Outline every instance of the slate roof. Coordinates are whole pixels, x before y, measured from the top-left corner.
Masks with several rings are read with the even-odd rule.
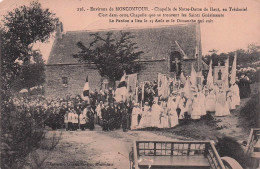
[[[90,34],[94,33],[99,32],[100,35],[104,35],[108,32],[112,32],[115,36],[119,35],[120,31],[130,32],[136,37],[132,40],[137,43],[138,49],[144,52],[140,59],[142,61],[161,60],[167,58],[170,54],[172,45],[176,47],[175,41],[177,41],[180,46],[189,59],[193,59],[195,55],[196,51],[196,46],[200,46],[197,48],[201,54],[200,32],[198,24],[191,23],[193,24],[188,24],[168,26],[159,27],[131,29],[117,30],[109,30],[87,31],[69,31],[63,34],[61,39],[56,38],[51,50],[47,65],[58,64],[76,64],[78,63],[77,59],[73,58],[72,55],[77,53],[81,50],[76,46],[77,41],[82,41],[84,45],[88,45],[92,40]]]

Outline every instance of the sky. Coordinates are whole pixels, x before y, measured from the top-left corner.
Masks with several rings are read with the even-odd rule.
[[[179,13],[194,14],[211,13],[218,14],[223,13],[225,17],[217,17],[213,19],[214,21],[210,23],[205,23],[206,20],[211,18],[201,17],[191,17],[187,19],[204,19],[204,23],[200,24],[201,29],[202,51],[203,55],[208,54],[209,50],[215,49],[219,51],[219,53],[233,51],[237,49],[246,49],[248,44],[252,43],[256,43],[260,44],[260,0],[220,0],[216,1],[210,0],[163,0],[159,1],[155,0],[77,0],[37,0],[42,4],[43,8],[49,8],[62,22],[64,27],[64,31],[91,30],[110,29],[119,29],[151,27],[156,27],[164,25],[173,25],[177,23],[108,23],[108,17],[98,17],[99,13],[107,14],[111,13],[115,14],[126,13],[128,12],[123,12],[117,13],[114,11],[109,11],[103,12],[86,10],[92,7],[96,8],[98,7],[102,8],[117,7],[148,7],[150,11],[140,12],[131,12],[129,13],[148,14],[164,14],[159,11],[155,11],[155,7],[162,8],[170,7],[171,8],[175,7],[190,8],[208,8],[213,7],[222,9],[226,7],[229,11],[229,7],[247,8],[247,11],[243,12],[242,11],[236,12],[226,11],[228,12],[216,12],[210,11],[206,12],[190,11],[186,12],[174,11],[165,12],[163,13],[175,14]],[[31,0],[0,0],[0,18],[2,19],[7,12],[22,5],[28,5]],[[48,43],[42,44],[35,44],[34,48],[41,50],[44,59],[47,60],[53,43],[53,37]],[[77,9],[83,7],[85,10],[84,12],[77,11]]]

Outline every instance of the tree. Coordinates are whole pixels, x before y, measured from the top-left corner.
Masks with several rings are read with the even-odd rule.
[[[26,116],[29,114],[33,114],[32,110],[28,111],[23,109],[17,110],[12,101],[11,96],[10,89],[15,80],[22,71],[21,64],[18,63],[19,60],[23,62],[30,61],[35,52],[32,48],[34,43],[39,42],[45,42],[51,35],[51,34],[55,29],[56,23],[58,20],[53,13],[50,12],[49,9],[42,9],[40,3],[36,2],[32,2],[29,6],[21,6],[9,12],[5,15],[0,29],[1,37],[1,80],[1,135],[0,139],[1,145],[1,168],[22,168],[22,165],[28,155],[34,149],[39,145],[39,143],[43,138],[43,130],[42,126],[34,125],[33,121],[35,120],[33,116]]]
[[[17,8],[12,11],[8,12],[8,14],[4,16],[3,22],[3,26],[1,26],[2,42],[1,48],[2,54],[1,61],[2,65],[1,68],[1,74],[3,79],[5,83],[2,84],[2,87],[10,88],[10,85],[18,74],[20,68],[18,63],[15,62],[18,60],[23,61],[29,61],[35,52],[32,48],[34,43],[39,42],[43,42],[47,41],[50,37],[52,32],[54,32],[58,18],[55,17],[55,14],[51,13],[48,9],[42,9],[41,4],[37,2],[31,2],[30,6],[21,6]]]
[[[112,32],[107,32],[103,38],[99,33],[89,35],[90,37],[95,39],[86,47],[82,42],[78,42],[77,45],[81,50],[78,54],[74,54],[73,57],[78,59],[81,62],[91,63],[95,64],[95,65],[99,72],[102,77],[108,78],[113,87],[115,87],[115,81],[120,79],[122,77],[124,70],[127,73],[133,73],[138,71],[142,68],[138,60],[139,56],[144,52],[140,51],[136,51],[138,48],[133,40],[134,36],[132,36],[130,32],[120,32],[120,36],[118,40],[114,37]]]
[[[35,86],[39,86],[42,85],[45,81],[45,64],[41,54],[39,51],[33,51],[32,59],[31,59],[30,63],[21,65],[21,69],[20,70],[19,75],[12,85],[12,90],[16,91],[20,91],[21,89],[26,88],[27,88],[29,92],[31,90],[29,89]]]
[[[260,50],[260,46],[256,43],[252,43],[248,45],[247,49],[247,53],[251,54],[254,53],[258,53]]]

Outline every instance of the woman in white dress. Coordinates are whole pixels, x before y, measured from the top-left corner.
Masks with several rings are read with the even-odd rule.
[[[169,123],[167,111],[166,107],[166,103],[164,102],[162,102],[161,105],[161,111],[162,109],[160,117],[160,123],[161,121],[159,128],[169,128]]]
[[[176,100],[175,97],[171,103],[171,105],[168,105],[168,113],[169,123],[169,127],[171,128],[179,124],[178,118],[177,111],[176,112],[177,106]]]
[[[187,99],[185,107],[185,111],[183,112],[187,112],[188,115],[191,116],[192,110],[193,100],[191,98],[187,98]]]
[[[224,92],[225,98],[224,111],[224,116],[230,115],[230,111],[229,104],[228,104],[226,92]]]
[[[231,84],[230,90],[232,94],[232,103],[236,105],[240,105],[240,93],[238,85],[236,83],[232,85]]]
[[[236,102],[232,101],[232,95],[231,91],[228,91],[227,94],[227,98],[228,106],[230,110],[234,110],[236,107],[236,105],[234,103]]]
[[[145,102],[144,111],[142,111],[142,117],[139,124],[139,128],[142,128],[151,127],[151,115],[150,108],[148,102]]]
[[[214,91],[213,90],[209,90],[209,92],[205,99],[205,103],[206,101],[205,106],[206,104],[205,108],[206,106],[206,111],[211,112],[215,112],[216,102],[216,96]]]
[[[139,103],[136,103],[135,102],[134,107],[132,111],[132,115],[131,126],[131,130],[137,129],[138,127],[138,115],[141,114],[141,109],[139,107]]]
[[[159,106],[157,101],[154,101],[154,103],[151,109],[151,114],[152,118],[151,121],[152,121],[151,123],[152,127],[159,127],[160,125],[160,115],[162,111],[162,110],[161,106]]]
[[[226,98],[226,93],[222,90],[221,90],[217,93],[216,98],[216,109],[215,116],[219,116],[218,117],[229,115],[230,113],[228,105]]]
[[[179,119],[184,119],[185,107],[184,105],[185,99],[186,98],[182,97],[179,102],[178,107],[179,109],[180,107],[181,113],[180,111]]]
[[[198,94],[196,93],[194,93],[194,97],[193,101],[192,106],[191,118],[194,120],[200,119],[201,115],[200,99],[198,98]]]
[[[202,116],[206,115],[205,99],[205,97],[204,93],[202,93],[202,91],[199,91],[197,95],[199,96],[197,96],[199,100],[200,111],[200,115]]]

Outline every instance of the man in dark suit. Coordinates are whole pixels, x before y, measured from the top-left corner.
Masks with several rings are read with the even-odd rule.
[[[119,105],[120,106],[120,110],[122,115],[122,127],[124,132],[127,132],[128,130],[128,115],[127,110],[125,104],[121,101]]]
[[[87,106],[87,116],[89,123],[89,129],[92,130],[94,129],[94,111],[92,109],[90,104],[88,105]]]
[[[103,131],[108,131],[108,124],[109,120],[108,105],[106,101],[104,104],[104,106],[101,110],[101,114],[103,123]]]
[[[113,102],[109,103],[109,106],[107,110],[109,117],[108,124],[109,130],[113,130],[115,127],[115,112],[113,104]]]

